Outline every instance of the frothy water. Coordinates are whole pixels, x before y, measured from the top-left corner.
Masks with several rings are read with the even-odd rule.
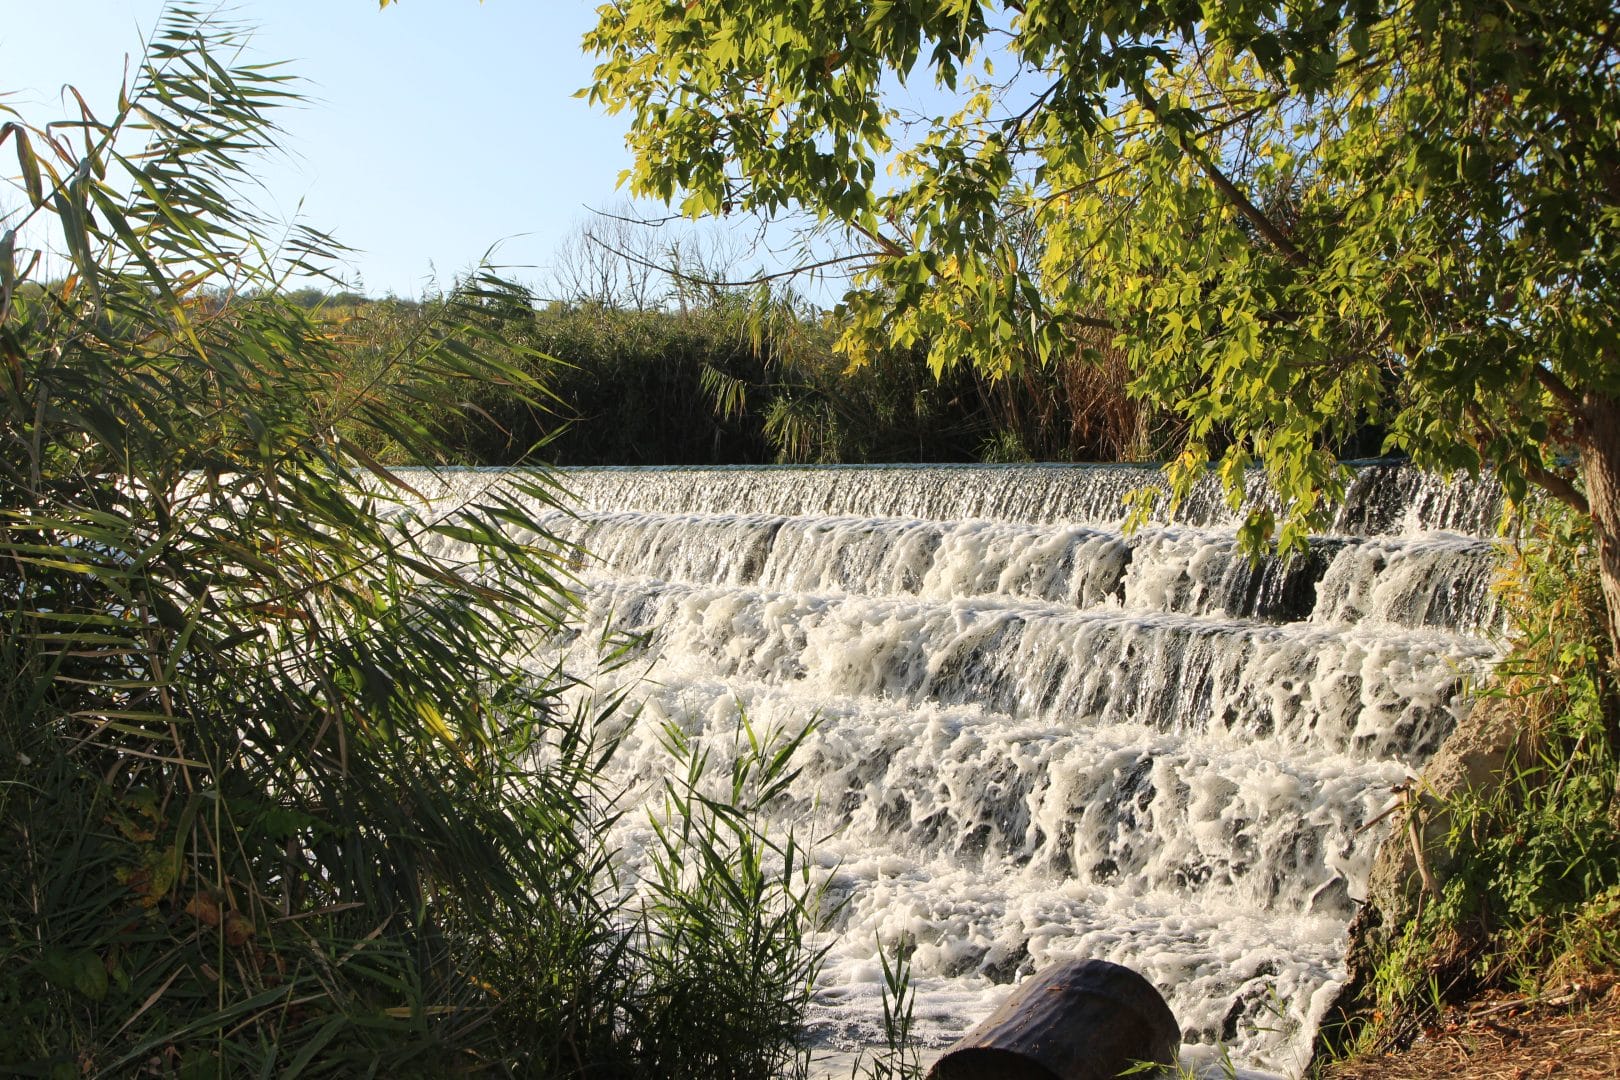
[[[826,1070],[848,1076],[847,1053],[881,1041],[881,948],[909,944],[921,1035],[936,1050],[991,1011],[1016,980],[1053,961],[1092,956],[1133,966],[1164,993],[1184,1030],[1189,1061],[1212,1061],[1220,1043],[1245,1070],[1295,1074],[1304,1066],[1314,1026],[1341,979],[1346,927],[1362,894],[1393,787],[1432,753],[1466,706],[1466,689],[1494,663],[1501,616],[1489,593],[1500,493],[1489,480],[1462,484],[1386,464],[1360,469],[1332,531],[1292,558],[1251,560],[1236,547],[1234,518],[1213,486],[1194,492],[1171,525],[1122,533],[1128,493],[1157,479],[1153,470],[1128,466],[1001,466],[562,470],[579,512],[548,514],[547,527],[591,553],[579,567],[585,617],[565,649],[582,670],[604,635],[629,635],[643,664],[596,680],[598,691],[630,686],[642,708],[615,762],[627,784],[648,783],[664,759],[657,732],[668,721],[709,743],[716,769],[726,768],[740,707],[758,728],[817,726],[800,753],[803,769],[780,821],[821,837],[814,852],[827,874],[833,938],[812,1018]],[[501,475],[471,470],[437,477],[446,499],[465,499]],[[648,834],[632,813],[614,838],[632,865]]]

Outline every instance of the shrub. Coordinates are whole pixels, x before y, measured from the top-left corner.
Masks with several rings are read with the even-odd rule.
[[[1545,503],[1504,566],[1500,586],[1514,625],[1515,643],[1485,691],[1515,718],[1517,745],[1507,760],[1520,763],[1498,788],[1456,795],[1443,810],[1453,825],[1445,843],[1454,861],[1440,894],[1395,934],[1375,976],[1375,1022],[1362,1036],[1366,1045],[1387,1046],[1405,1044],[1450,1002],[1492,987],[1529,992],[1596,972],[1612,972],[1620,961],[1620,918],[1615,917],[1620,887],[1620,808],[1617,804],[1616,673],[1607,635],[1590,522],[1559,505]]]

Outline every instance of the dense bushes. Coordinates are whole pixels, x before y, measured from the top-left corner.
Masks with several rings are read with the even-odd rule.
[[[477,385],[447,382],[418,404],[418,416],[438,431],[444,454],[459,464],[510,464],[534,455],[557,464],[723,464],[1007,460],[1111,460],[1147,456],[1158,448],[1147,418],[1126,396],[1121,359],[1105,351],[1100,361],[1080,359],[994,381],[964,365],[935,377],[921,347],[885,349],[854,369],[834,349],[838,320],[780,295],[717,291],[683,297],[659,308],[618,308],[591,301],[554,303],[536,310],[494,303],[485,314],[513,364],[545,384],[539,401],[515,394],[507,381]],[[345,299],[317,308],[319,316],[340,329],[346,354],[343,385],[373,384],[402,343],[417,339],[432,304]],[[398,447],[359,432],[346,432],[386,461],[408,460]]]

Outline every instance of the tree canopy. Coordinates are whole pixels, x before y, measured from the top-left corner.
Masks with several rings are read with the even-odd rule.
[[[1347,482],[1336,451],[1355,431],[1382,430],[1385,450],[1443,470],[1494,468],[1514,498],[1536,485],[1592,514],[1599,527],[1610,609],[1620,609],[1620,409],[1620,262],[1620,87],[1615,78],[1620,14],[1605,0],[1354,0],[1307,5],[1251,0],[1125,4],[1039,0],[613,0],[585,41],[599,58],[588,98],[631,116],[629,189],[672,202],[689,214],[807,211],[862,255],[844,302],[852,318],[843,345],[857,361],[878,343],[926,341],[936,370],[965,361],[999,373],[1114,341],[1129,352],[1136,395],[1186,416],[1190,437],[1166,472],[1174,493],[1214,466],[1237,501],[1247,466],[1264,465],[1282,502],[1248,508],[1246,539],[1300,544]],[[895,102],[904,86],[932,86],[955,95],[948,114],[908,118]]]

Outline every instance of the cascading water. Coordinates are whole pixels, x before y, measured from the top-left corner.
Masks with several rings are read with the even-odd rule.
[[[1126,494],[1157,479],[1154,470],[1124,465],[564,470],[579,516],[552,514],[547,525],[592,553],[581,571],[586,615],[574,646],[579,657],[611,630],[644,640],[643,714],[618,756],[628,782],[656,768],[660,723],[729,743],[740,705],[758,726],[794,727],[817,718],[786,820],[816,831],[837,914],[814,1019],[823,1044],[847,1047],[880,1041],[881,947],[908,942],[923,1036],[943,1044],[991,1010],[1014,980],[1057,959],[1094,956],[1135,967],[1164,992],[1192,1044],[1224,1043],[1242,1066],[1293,1074],[1302,1067],[1315,1023],[1340,977],[1345,934],[1383,828],[1369,826],[1392,801],[1391,789],[1436,748],[1464,708],[1466,687],[1494,662],[1499,615],[1488,594],[1499,493],[1489,481],[1457,484],[1391,465],[1361,468],[1333,531],[1293,558],[1251,561],[1236,548],[1233,518],[1213,485],[1183,503],[1176,525],[1122,534]],[[457,498],[500,475],[472,471],[445,478]],[[641,841],[630,814],[620,841],[631,854]]]

